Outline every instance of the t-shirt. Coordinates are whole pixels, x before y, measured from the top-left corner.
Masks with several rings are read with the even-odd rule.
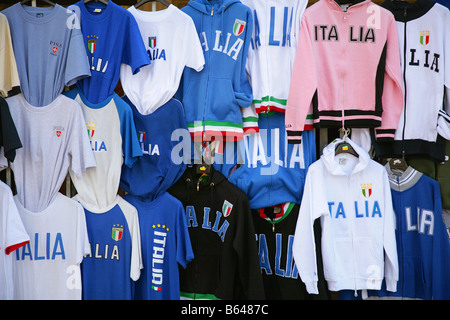
[[[27,210],[38,212],[44,210],[53,201],[68,173],[69,167],[74,174],[80,177],[85,170],[90,167],[95,167],[95,159],[91,149],[81,108],[77,102],[63,95],[59,95],[51,104],[43,107],[34,107],[27,102],[21,93],[6,99],[10,109],[11,115],[23,144],[22,148],[16,150],[16,158],[11,164],[19,200]]]
[[[78,193],[78,199],[83,205],[100,210],[111,205],[115,201],[119,187],[122,165],[132,167],[134,163],[142,154],[137,135],[130,106],[125,103],[115,92],[103,101],[97,104],[91,103],[81,92],[76,88],[64,93],[80,104],[91,147],[97,164],[95,168],[88,169],[81,178],[74,172],[70,171],[71,178]]]
[[[121,84],[125,93],[130,100],[142,114],[150,114],[163,105],[173,97],[179,86],[184,67],[188,67],[198,71],[202,70],[205,62],[202,48],[192,18],[173,5],[169,5],[165,10],[150,12],[138,10],[132,5],[128,10],[136,19],[147,53],[151,60],[151,64],[142,68],[140,72],[134,75],[130,66],[122,64],[120,76]]]
[[[13,299],[14,295],[13,268],[13,252],[17,249],[27,244],[30,240],[28,233],[26,231],[14,201],[12,192],[8,185],[1,181],[0,182],[0,254],[0,300],[8,300]]]
[[[5,99],[0,96],[0,143],[0,147],[3,147],[4,155],[7,160],[12,162],[15,158],[16,150],[22,147],[22,144],[16,128],[14,123],[12,119],[8,104]]]
[[[14,262],[14,273],[15,299],[37,300],[81,300],[81,274],[80,265],[84,256],[90,253],[89,241],[87,237],[86,223],[82,206],[75,201],[59,193],[47,208],[39,212],[32,212],[24,208],[16,195],[14,199],[26,230],[32,241],[16,251]]]
[[[179,267],[186,268],[187,264],[194,258],[186,222],[185,210],[181,202],[168,193],[163,193],[154,200],[150,201],[126,194],[123,198],[133,205],[138,211],[142,248],[142,255],[144,268],[140,277],[135,286],[135,300],[176,300],[180,299],[180,294]]]
[[[98,103],[104,100],[113,93],[120,76],[120,66],[122,63],[130,66],[132,70],[133,74],[139,72],[140,68],[151,63],[145,50],[136,21],[133,17],[127,10],[111,1],[109,1],[107,6],[97,1],[85,4],[84,1],[80,1],[73,5],[68,7],[68,9],[74,10],[79,17],[86,51],[90,64],[92,76],[84,79],[77,82],[77,85],[89,101],[93,103]]]
[[[134,282],[139,279],[142,266],[141,242],[137,209],[118,195],[115,203],[102,211],[91,211],[85,208],[85,213],[91,250],[91,255],[85,257],[81,266],[82,272],[83,300],[127,300],[132,299]]]
[[[65,86],[71,86],[79,79],[90,75],[89,65],[83,43],[82,35],[75,16],[72,11],[66,9],[59,5],[52,7],[34,7],[23,5],[19,2],[1,12],[7,16],[11,31],[12,41],[19,75],[21,90],[25,98],[31,105],[40,107],[50,104],[63,90]]]
[[[8,92],[13,88],[20,85],[16,62],[13,49],[9,25],[7,18],[4,14],[0,13],[0,65],[2,65],[2,70],[0,74],[0,96],[6,97]]]

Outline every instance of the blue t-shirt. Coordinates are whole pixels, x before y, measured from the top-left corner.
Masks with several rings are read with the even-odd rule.
[[[132,110],[136,132],[143,155],[130,167],[123,164],[120,185],[124,191],[133,195],[152,200],[156,198],[174,184],[181,176],[185,170],[187,159],[189,159],[190,154],[187,147],[191,147],[191,141],[184,117],[183,108],[180,101],[173,99],[170,100],[151,114],[145,115],[141,114],[125,95],[122,99],[129,104]]]
[[[76,12],[80,18],[81,29],[83,36],[86,51],[91,69],[91,77],[78,81],[77,85],[89,101],[93,103],[98,103],[102,101],[112,94],[118,82],[120,75],[120,67],[122,63],[130,66],[132,70],[133,74],[138,72],[142,66],[150,64],[150,59],[147,53],[137,24],[134,17],[125,9],[118,5],[109,1],[107,6],[97,1],[85,4],[84,1],[79,1],[74,5],[67,8]]]
[[[162,193],[159,197],[152,201],[148,201],[129,195],[125,195],[124,199],[133,205],[138,211],[142,248],[142,255],[144,267],[140,277],[135,286],[135,300],[176,300],[180,299],[179,266],[183,268],[194,258],[186,222],[185,211],[181,202],[168,193]]]
[[[91,251],[91,255],[85,257],[81,265],[82,283],[82,296],[83,300],[128,300],[133,299],[134,284],[140,276],[141,260],[139,225],[136,209],[122,198],[118,197],[117,203],[110,209],[103,212],[91,212],[85,208],[86,223]]]
[[[46,106],[55,100],[57,96],[61,94],[65,86],[72,86],[77,80],[90,75],[89,64],[84,47],[82,34],[76,18],[72,11],[67,10],[59,5],[52,7],[34,7],[22,5],[18,3],[2,11],[8,19],[19,77],[21,90],[27,102],[33,106],[39,107]]]

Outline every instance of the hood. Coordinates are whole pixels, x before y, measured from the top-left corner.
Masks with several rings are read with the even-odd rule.
[[[389,0],[385,0],[381,5],[383,7],[392,12],[394,16],[396,21],[407,22],[419,18],[425,14],[434,6],[435,2],[431,0],[418,0],[414,2]]]
[[[212,6],[213,8],[214,6],[214,12],[216,13],[224,11],[230,7],[232,5],[236,3],[240,3],[240,0],[190,0],[187,5],[188,6],[204,14],[211,15]]]
[[[345,175],[349,176],[365,169],[371,159],[368,153],[362,148],[350,139],[348,138],[344,139],[338,138],[334,140],[323,149],[323,153],[321,157],[322,161],[329,172],[333,175]],[[342,153],[338,155],[335,155],[335,150],[337,145],[342,142],[346,142],[350,144],[357,153],[358,153],[359,157],[354,156],[346,153]]]

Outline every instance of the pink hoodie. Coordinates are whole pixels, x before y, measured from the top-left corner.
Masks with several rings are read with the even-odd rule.
[[[393,139],[403,105],[403,96],[401,82],[401,70],[397,31],[394,17],[390,12],[369,0],[361,1],[343,10],[334,0],[321,0],[306,9],[302,19],[299,42],[290,87],[286,110],[285,124],[289,143],[301,143],[301,133],[305,130],[306,115],[312,112],[315,127],[342,128],[375,128],[376,139]]]

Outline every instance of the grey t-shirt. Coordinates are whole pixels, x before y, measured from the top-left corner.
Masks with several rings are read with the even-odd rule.
[[[49,105],[63,90],[65,85],[70,86],[80,79],[90,75],[89,62],[87,57],[79,22],[75,14],[59,5],[52,7],[36,7],[26,6],[18,2],[1,12],[7,17],[10,27],[13,46],[19,77],[22,92],[26,100],[33,106],[39,107]]]

